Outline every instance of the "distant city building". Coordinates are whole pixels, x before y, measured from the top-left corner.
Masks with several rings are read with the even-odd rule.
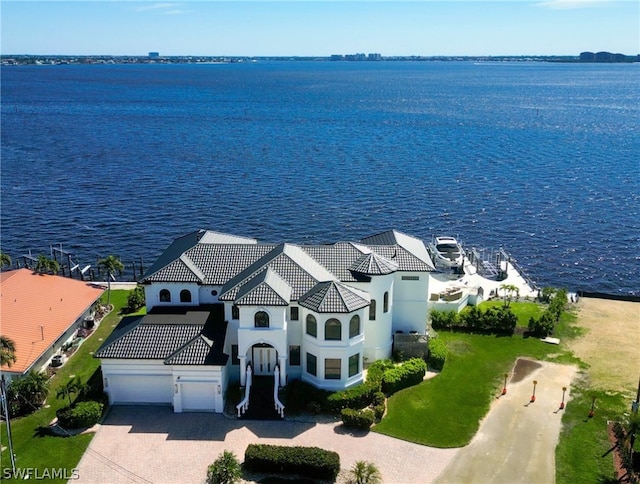
[[[330,56],[330,61],[340,61],[344,60],[349,61],[377,61],[382,60],[381,54],[377,53],[363,54],[365,53],[358,53],[354,54],[347,54],[343,55],[339,54],[334,54]]]
[[[148,57],[151,58],[158,58],[159,56],[159,52],[149,52]]]

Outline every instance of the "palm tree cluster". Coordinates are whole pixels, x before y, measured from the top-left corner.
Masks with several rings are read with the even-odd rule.
[[[36,263],[34,267],[34,272],[41,274],[57,274],[60,270],[60,265],[56,260],[49,258],[44,255],[39,255],[36,260]]]

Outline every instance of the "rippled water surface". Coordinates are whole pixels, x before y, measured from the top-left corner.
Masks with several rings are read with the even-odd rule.
[[[429,240],[436,234],[457,235],[468,246],[506,248],[538,284],[619,294],[640,294],[640,100],[640,65],[537,64],[533,63],[292,62],[212,65],[115,65],[3,67],[2,72],[1,249],[16,259],[25,252],[48,253],[50,244],[59,244],[76,253],[81,263],[95,263],[96,257],[115,253],[128,263],[142,257],[147,265],[176,237],[200,227],[254,237],[266,242],[328,242],[357,239],[391,228]]]

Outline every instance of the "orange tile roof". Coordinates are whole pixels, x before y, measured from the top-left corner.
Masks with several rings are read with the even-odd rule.
[[[22,373],[28,369],[70,326],[77,321],[105,290],[84,282],[60,276],[34,274],[30,269],[20,269],[0,273],[0,333],[15,342],[17,361],[10,367],[2,366],[3,371]]]

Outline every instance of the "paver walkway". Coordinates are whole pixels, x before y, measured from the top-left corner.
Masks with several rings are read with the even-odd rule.
[[[395,439],[374,433],[346,433],[340,423],[310,423],[290,421],[241,421],[230,419],[219,414],[192,413],[174,414],[169,407],[115,406],[110,412],[79,464],[79,479],[74,482],[87,483],[203,483],[207,468],[224,450],[231,450],[242,461],[248,443],[260,443],[286,445],[314,446],[339,452],[342,469],[350,469],[357,460],[373,461],[380,470],[385,483],[432,483],[458,453],[459,449],[436,449]]]

